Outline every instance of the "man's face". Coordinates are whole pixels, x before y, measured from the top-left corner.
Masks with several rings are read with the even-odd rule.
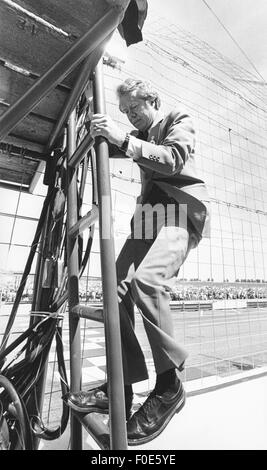
[[[148,129],[152,124],[154,120],[157,111],[152,103],[148,100],[146,100],[138,95],[138,91],[136,90],[128,94],[121,96],[119,106],[121,112],[127,115],[130,122],[139,130],[144,131]]]

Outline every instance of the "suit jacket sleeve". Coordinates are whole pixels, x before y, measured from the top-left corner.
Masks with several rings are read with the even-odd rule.
[[[181,172],[190,154],[194,152],[195,142],[195,132],[192,120],[188,114],[175,111],[168,115],[163,124],[163,128],[161,134],[158,144],[142,141],[142,147],[141,156],[134,158],[138,164],[159,173],[169,175]]]
[[[130,157],[132,156],[128,155],[117,146],[108,142],[109,156],[111,158],[132,158]],[[136,136],[138,133],[138,131],[134,130],[133,129],[130,133],[131,136]]]

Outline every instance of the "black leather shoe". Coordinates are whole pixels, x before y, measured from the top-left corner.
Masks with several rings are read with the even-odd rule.
[[[107,383],[93,389],[86,391],[81,391],[74,393],[69,393],[67,396],[63,397],[67,402],[70,407],[76,411],[86,413],[100,411],[103,413],[108,413],[109,409],[109,402],[107,392]],[[130,418],[132,404],[133,398],[133,394],[126,394],[125,399],[126,421]]]
[[[108,398],[106,390],[106,383],[96,388],[86,391],[81,391],[67,394],[67,396],[63,397],[67,402],[70,407],[76,411],[81,412],[87,413],[100,410],[104,413],[108,413],[109,405]]]
[[[160,394],[154,389],[143,404],[136,413],[133,414],[127,424],[128,445],[138,445],[146,443],[157,437],[165,428],[175,413],[179,412],[185,404],[185,392],[181,381],[177,392],[170,390]]]

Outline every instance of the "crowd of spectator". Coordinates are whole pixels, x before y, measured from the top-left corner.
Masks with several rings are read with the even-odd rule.
[[[244,299],[260,299],[267,298],[267,286],[261,286],[228,285],[220,285],[211,283],[206,285],[196,283],[188,284],[177,283],[176,287],[170,293],[172,300],[181,301],[204,300]],[[81,302],[101,302],[103,299],[101,281],[95,281],[83,286],[80,290],[80,298]],[[16,289],[2,289],[2,301],[7,302],[13,302],[16,294]],[[28,289],[22,296],[22,301],[27,302],[31,302],[32,298],[32,289]]]
[[[212,300],[235,299],[258,299],[267,298],[267,287],[250,287],[239,285],[241,286],[230,286],[210,284],[211,285],[199,285],[195,284],[189,285],[183,285],[178,283],[174,289],[170,293],[172,300],[182,301],[201,300]],[[102,301],[102,290],[100,283],[87,290],[87,296],[85,292],[80,294],[82,301]]]
[[[189,300],[213,300],[236,299],[258,299],[267,298],[267,288],[265,287],[224,286],[217,286],[207,285],[201,286],[193,285],[181,286],[177,285],[171,293],[172,300],[180,300],[184,301]]]

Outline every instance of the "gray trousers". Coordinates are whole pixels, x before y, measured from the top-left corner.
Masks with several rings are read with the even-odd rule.
[[[195,239],[186,229],[175,226],[163,226],[159,232],[155,240],[127,239],[117,259],[117,270],[119,305],[122,345],[123,367],[125,384],[132,384],[147,379],[148,375],[144,355],[134,330],[135,323],[134,304],[139,309],[151,349],[156,373],[159,374],[173,367],[179,367],[188,355],[184,348],[175,341],[173,322],[169,304],[170,296],[168,291],[174,284],[179,269],[185,260],[189,251],[196,243]]]

